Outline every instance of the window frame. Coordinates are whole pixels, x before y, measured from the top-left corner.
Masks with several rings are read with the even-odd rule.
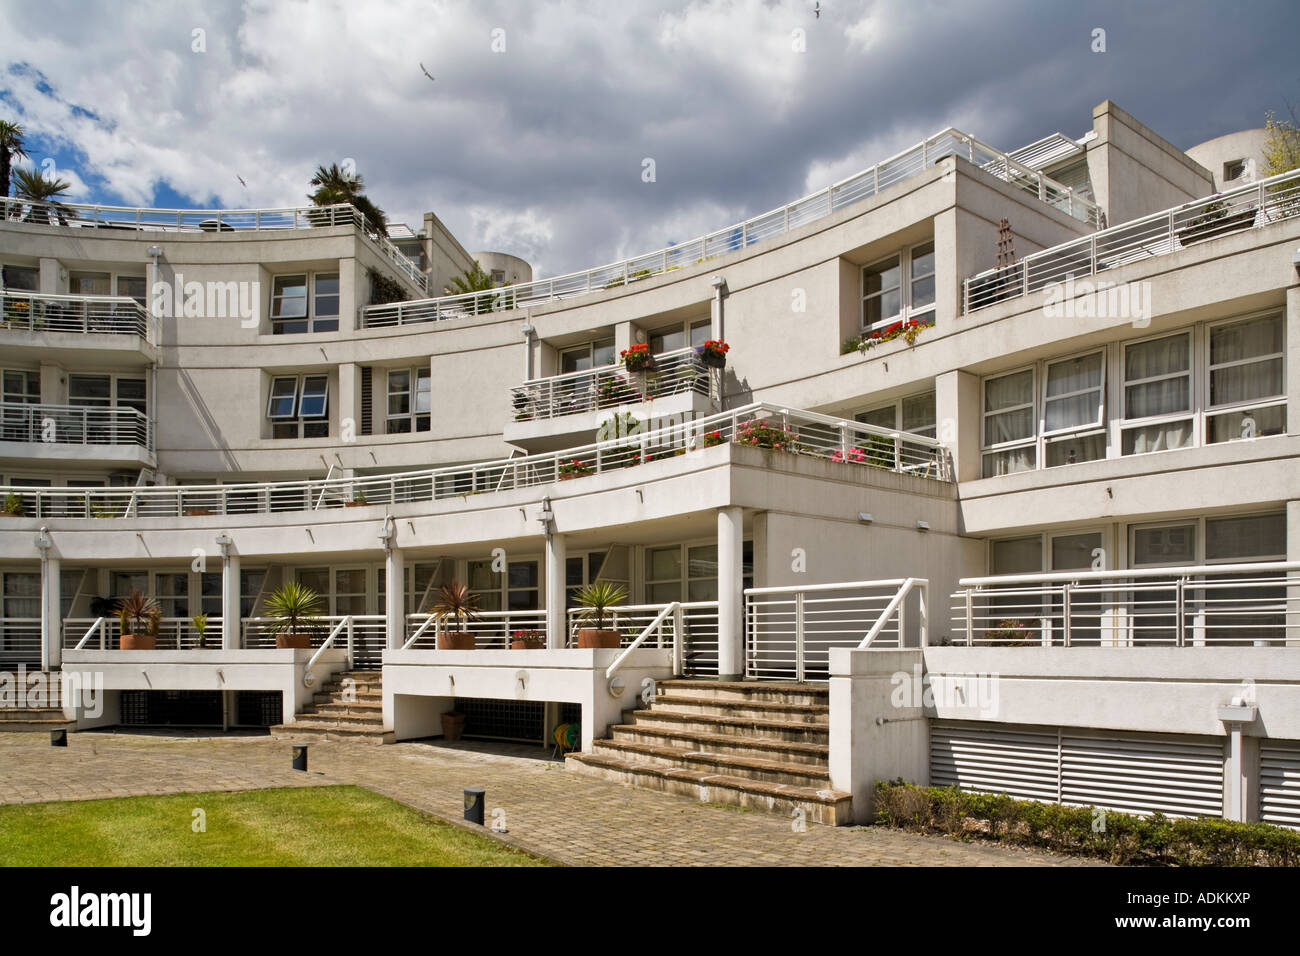
[[[341,271],[323,271],[306,270],[302,272],[288,272],[272,276],[269,316],[272,335],[314,334],[339,331],[341,312]],[[287,300],[303,299],[303,315],[277,316],[277,305]],[[287,295],[277,290],[297,278],[302,278],[303,296]],[[336,310],[332,313],[321,313],[319,299],[334,298]],[[319,280],[332,278],[336,284],[335,292],[320,291],[318,287]],[[303,324],[304,328],[285,329],[288,324]]]
[[[937,308],[937,283],[938,271],[937,250],[934,236],[919,242],[906,246],[892,254],[862,265],[859,269],[859,331],[864,334],[887,327],[895,322],[910,320],[929,313],[932,322]],[[899,271],[899,283],[897,289],[899,296],[899,311],[871,323],[867,322],[867,300],[881,298],[896,288],[892,286],[870,293],[866,293],[866,276],[868,271],[892,262],[897,262]],[[915,305],[913,299],[916,283],[928,278],[934,280],[934,298],[926,305]],[[926,246],[931,246],[929,255],[936,256],[931,271],[921,273],[915,272],[916,252]]]
[[[1038,363],[982,377],[980,383],[980,407],[981,477],[1003,477],[1028,471],[1035,471],[1041,469],[1041,457],[1039,453],[1041,415],[1039,411],[1038,394]],[[1029,372],[1031,376],[1030,402],[1012,406],[1008,406],[992,411],[988,409],[987,389],[988,383],[1020,374]],[[987,424],[989,417],[1026,409],[1030,409],[1031,435],[1026,438],[1019,438],[992,444],[987,443]],[[985,474],[985,463],[989,456],[1025,447],[1034,449],[1035,459],[1032,467],[998,475]]]
[[[431,431],[431,369],[428,365],[410,368],[391,368],[385,370],[385,434],[411,434]],[[391,400],[396,395],[405,395],[407,399],[407,411],[395,413],[391,411]],[[407,374],[407,386],[405,390],[393,392],[394,374]],[[429,409],[419,410],[419,398],[422,393],[429,397]],[[406,422],[408,427],[393,429],[394,422]],[[421,379],[427,387],[421,389]]]
[[[1211,441],[1211,420],[1225,414],[1253,411],[1258,409],[1280,407],[1284,410],[1284,419],[1289,418],[1287,387],[1288,342],[1286,314],[1285,309],[1271,309],[1255,313],[1204,323],[1204,377],[1203,390],[1204,400],[1199,410],[1204,422],[1200,434],[1205,445],[1223,444],[1246,439],[1238,438],[1217,442]],[[1258,364],[1270,360],[1280,360],[1282,367],[1281,391],[1270,396],[1233,403],[1215,405],[1211,403],[1213,376],[1216,369],[1225,369],[1240,365]],[[1213,365],[1213,333],[1218,328],[1265,318],[1275,319],[1280,325],[1282,351]],[[1276,437],[1267,435],[1256,435],[1255,437]],[[1285,423],[1282,434],[1286,434]]]
[[[265,419],[271,424],[271,439],[276,440],[290,440],[308,438],[328,438],[330,433],[330,410],[329,405],[330,383],[328,373],[316,372],[307,372],[287,375],[271,375],[267,403],[265,407]],[[303,416],[303,405],[308,399],[318,397],[314,391],[309,396],[307,382],[317,379],[324,383],[318,395],[323,403],[323,413],[319,416]],[[287,414],[273,415],[273,409],[277,398],[282,400],[288,396],[276,394],[277,383],[292,381],[294,385],[291,400],[291,411]],[[276,434],[276,429],[282,426],[294,426],[295,435]],[[318,427],[323,423],[325,427],[324,435],[306,434],[310,426]]]

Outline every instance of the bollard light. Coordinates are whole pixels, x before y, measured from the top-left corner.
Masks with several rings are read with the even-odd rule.
[[[305,772],[308,768],[308,749],[307,745],[295,745],[292,749],[292,769]]]
[[[51,746],[60,747],[67,747],[67,730],[65,729],[51,731],[50,736]]]
[[[469,787],[464,789],[464,820],[483,826],[484,822],[485,790],[481,787]]]

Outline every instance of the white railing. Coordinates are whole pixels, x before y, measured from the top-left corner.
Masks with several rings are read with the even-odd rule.
[[[45,331],[79,333],[132,334],[148,338],[148,315],[144,307],[133,298],[122,296],[85,296],[42,294],[13,290],[0,290],[0,330],[27,331]]]
[[[316,681],[313,669],[325,651],[333,647],[340,633],[346,633],[346,667],[351,670],[354,660],[354,650],[355,632],[353,616],[345,616],[334,627],[309,660],[304,670],[303,681],[304,686],[311,687]]]
[[[40,618],[0,618],[0,671],[21,665],[40,668],[42,660],[42,631]]]
[[[209,616],[203,635],[199,633],[191,618],[177,617],[165,617],[160,619],[156,640],[156,650],[171,650],[221,649],[222,644],[222,618]],[[83,618],[69,618],[64,620],[63,647],[84,651],[88,646],[102,650],[120,650],[121,625],[117,617],[105,615],[97,619]]]
[[[745,676],[750,678],[804,681],[817,681],[829,679],[829,650],[833,647],[909,647],[909,594],[917,593],[917,647],[928,643],[928,580],[920,578],[899,579],[746,589]]]
[[[310,646],[319,649],[331,633],[337,630],[341,623],[348,622],[348,666],[361,665],[373,667],[381,663],[387,640],[386,615],[327,615],[313,618],[317,626],[311,633]],[[273,618],[261,617],[248,617],[241,620],[242,639],[241,646],[246,649],[275,648],[276,631]]]
[[[706,395],[710,393],[709,369],[702,362],[692,346],[654,356],[654,368],[643,372],[629,372],[619,363],[583,371],[530,380],[510,389],[515,421],[541,420],[615,407],[690,392]]]
[[[1147,258],[1168,254],[1206,240],[1261,227],[1300,216],[1300,169],[1119,225],[1029,255],[1014,265],[988,270],[963,280],[964,312],[969,313],[1001,301],[1098,274]]]
[[[968,646],[1087,646],[1120,647],[1147,646],[1271,646],[1300,647],[1300,562],[1266,562],[1262,563],[998,576],[962,579],[960,589],[953,594],[951,643]]]
[[[151,422],[147,416],[131,407],[100,407],[0,402],[0,441],[36,442],[58,444],[91,445],[133,445],[152,450],[153,442]]]
[[[0,219],[27,223],[87,229],[209,233],[218,234],[242,231],[295,230],[347,225],[355,225],[415,285],[428,294],[427,279],[414,263],[385,236],[376,232],[362,214],[350,204],[283,208],[195,210],[36,202],[15,198],[0,198]]]
[[[673,602],[666,605],[622,651],[607,669],[605,675],[606,679],[611,678],[623,664],[630,654],[642,646],[652,632],[657,632],[657,645],[662,648],[663,623],[671,616],[675,619],[672,626],[673,674],[681,674],[678,634],[682,633],[681,614],[681,602]]]
[[[540,631],[544,637],[546,630],[546,610],[529,609],[512,611],[480,611],[474,620],[467,622],[441,621],[431,614],[407,614],[407,629],[409,636],[403,649],[436,649],[439,636],[446,630],[473,634],[475,649],[510,649],[513,631]]]
[[[863,171],[812,194],[739,223],[681,243],[596,268],[527,283],[478,292],[366,307],[362,312],[361,327],[378,328],[480,315],[628,286],[640,280],[691,266],[785,233],[825,217],[914,176],[950,155],[961,156],[996,177],[1091,225],[1099,225],[1099,207],[1079,194],[952,127]]]
[[[548,484],[669,459],[727,442],[827,460],[843,466],[846,476],[866,478],[874,468],[951,482],[950,458],[943,444],[928,436],[896,431],[768,403],[755,403],[733,410],[644,432],[641,424],[620,436],[557,452],[361,478],[201,486],[196,485],[95,489],[0,487],[0,501],[11,493],[19,498],[25,516],[66,515],[68,498],[81,502],[94,517],[169,517],[190,514],[244,514],[307,511],[323,499],[325,508],[340,508],[361,496],[371,505],[423,502]]]

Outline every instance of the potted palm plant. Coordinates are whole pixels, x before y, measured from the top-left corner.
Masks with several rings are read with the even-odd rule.
[[[276,647],[302,649],[311,647],[311,637],[321,629],[319,618],[323,611],[323,604],[317,592],[295,581],[283,583],[271,596],[266,603],[266,613],[270,619],[270,627],[275,632]]]
[[[574,599],[579,608],[577,615],[579,619],[594,622],[594,627],[578,628],[577,639],[579,648],[618,648],[621,643],[621,633],[616,629],[608,629],[604,627],[606,616],[613,607],[626,601],[627,591],[624,586],[610,582],[597,582],[585,586],[576,593]]]
[[[156,648],[156,641],[161,618],[161,612],[156,601],[147,597],[138,590],[132,590],[128,596],[119,600],[116,607],[116,612],[121,626],[120,633],[120,650],[152,650]]]
[[[192,617],[191,622],[198,636],[198,649],[206,649],[206,640],[205,633],[208,622],[208,617],[206,613],[200,613]]]
[[[438,622],[454,622],[459,626],[452,629],[440,629],[437,638],[437,650],[459,650],[474,649],[476,645],[474,634],[464,629],[464,625],[479,618],[478,598],[467,586],[454,580],[448,585],[442,586],[439,591],[439,602],[433,607],[432,612]]]
[[[5,497],[0,513],[8,517],[23,517],[24,511],[22,500],[16,493],[10,492]]]

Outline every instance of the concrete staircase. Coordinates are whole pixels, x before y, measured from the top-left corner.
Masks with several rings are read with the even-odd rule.
[[[806,821],[841,826],[852,822],[851,794],[831,789],[829,771],[829,689],[809,684],[672,680],[658,683],[657,694],[648,709],[624,712],[624,724],[610,726],[610,738],[595,741],[592,752],[567,755],[567,768],[587,775],[712,802],[765,810],[795,818],[800,808]]]
[[[381,743],[394,743],[394,734],[384,731],[382,711],[382,673],[375,670],[355,670],[336,674],[329,682],[322,684],[312,701],[292,724],[281,724],[269,728],[272,735],[278,738],[316,738]]]
[[[4,701],[4,706],[0,706],[0,733],[39,732],[74,728],[75,722],[66,719],[62,707],[61,673],[57,671],[47,672],[27,671],[28,687],[19,687],[16,682],[12,689],[13,699]],[[30,681],[38,673],[43,674],[38,687],[31,686]],[[21,701],[25,706],[19,707],[10,705]]]

